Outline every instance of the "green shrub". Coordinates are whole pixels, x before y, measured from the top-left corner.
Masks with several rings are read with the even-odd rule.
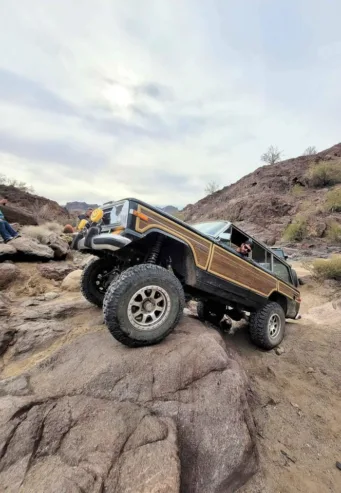
[[[291,192],[294,197],[298,197],[303,195],[304,191],[304,187],[298,183],[294,185],[291,191]]]
[[[293,223],[289,224],[286,229],[284,233],[284,238],[289,241],[302,241],[307,235],[307,224],[305,220],[301,218],[296,218]]]
[[[329,212],[341,212],[341,188],[336,188],[338,189],[331,190],[327,193],[326,200],[326,207]]]
[[[312,264],[313,276],[320,280],[332,279],[334,280],[341,281],[341,255],[336,255],[328,259],[316,259]]]
[[[328,227],[327,233],[327,237],[330,241],[335,242],[341,242],[341,225],[336,222],[332,222]]]
[[[311,187],[315,187],[317,188],[335,185],[336,184],[341,183],[341,161],[337,161],[335,162],[321,162],[312,166],[309,170],[307,174],[308,182]]]

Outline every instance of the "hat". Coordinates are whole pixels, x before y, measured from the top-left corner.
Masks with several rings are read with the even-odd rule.
[[[244,242],[245,244],[250,246],[252,250],[253,246],[253,241],[252,239],[248,239],[248,240]]]

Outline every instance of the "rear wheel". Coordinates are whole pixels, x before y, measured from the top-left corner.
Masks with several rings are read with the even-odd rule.
[[[182,315],[185,304],[185,297],[180,281],[169,271],[159,266],[150,264],[142,264],[128,269],[121,274],[118,279],[112,282],[107,291],[104,300],[104,319],[109,330],[115,339],[129,347],[135,347],[156,344],[165,338],[177,325]]]
[[[100,258],[95,258],[87,264],[83,271],[81,281],[81,290],[84,297],[91,303],[101,307],[103,304],[104,296],[108,286],[113,279],[119,275],[119,271],[115,265],[114,259]]]
[[[271,349],[279,345],[284,338],[285,328],[285,315],[282,307],[277,302],[270,302],[259,310],[251,315],[250,320],[250,325],[249,329],[251,340],[258,346],[264,349]]]
[[[225,306],[218,303],[207,301],[199,301],[197,304],[197,312],[198,316],[201,321],[208,321],[214,325],[218,326],[224,315],[226,311]]]

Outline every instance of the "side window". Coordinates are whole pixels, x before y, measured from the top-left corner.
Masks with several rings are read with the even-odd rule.
[[[289,271],[288,267],[281,262],[281,261],[274,257],[273,258],[273,271],[275,274],[286,282],[291,283],[291,280]]]
[[[220,233],[219,238],[219,242],[220,242],[222,246],[226,246],[230,247],[231,245],[231,233],[232,229],[230,225],[223,233]]]
[[[252,252],[252,260],[261,266],[262,267],[271,270],[271,257],[267,250],[266,250],[260,245],[254,242],[254,246]]]

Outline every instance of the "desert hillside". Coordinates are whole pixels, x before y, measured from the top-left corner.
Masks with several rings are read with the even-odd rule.
[[[333,147],[312,156],[302,156],[277,163],[273,165],[265,165],[241,179],[234,184],[227,186],[195,203],[186,206],[183,212],[186,222],[197,222],[203,220],[225,219],[238,223],[242,228],[258,237],[269,244],[273,244],[283,239],[287,234],[287,240],[294,241],[311,240],[329,244],[338,243],[341,225],[341,191],[338,192],[341,181],[341,143]],[[288,230],[290,223],[294,226]]]
[[[8,206],[2,206],[3,211],[7,220],[12,223],[18,223],[21,225],[36,225],[45,221],[55,221],[66,222],[70,217],[69,212],[64,208],[60,206],[57,202],[44,197],[33,194],[14,186],[8,186],[0,183],[0,198],[7,197],[8,201]]]

